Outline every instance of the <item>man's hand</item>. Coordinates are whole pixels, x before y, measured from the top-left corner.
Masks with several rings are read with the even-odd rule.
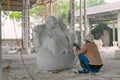
[[[73,46],[75,46],[77,50],[78,48],[80,51],[80,46],[78,44],[74,43],[73,42]]]
[[[80,54],[80,49],[76,48],[76,51],[75,52],[77,55]]]

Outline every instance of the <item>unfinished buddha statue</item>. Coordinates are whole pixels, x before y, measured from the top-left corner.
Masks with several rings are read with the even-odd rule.
[[[62,27],[61,23],[59,26],[59,20],[57,20],[54,16],[50,16],[46,18],[45,24],[36,26],[34,29],[34,42],[37,55],[37,63],[41,71],[42,70],[59,70],[69,68],[73,66],[74,60],[74,55],[72,47],[72,43],[73,43],[71,35],[67,32],[63,31],[60,27]],[[64,25],[63,25],[64,27],[66,26]]]

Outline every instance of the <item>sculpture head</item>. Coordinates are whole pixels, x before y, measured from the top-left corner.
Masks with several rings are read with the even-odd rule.
[[[53,16],[49,16],[45,19],[47,20],[45,21],[48,28],[56,28],[57,26],[57,19]]]
[[[65,18],[66,18],[66,14],[64,13],[62,13],[62,17]]]

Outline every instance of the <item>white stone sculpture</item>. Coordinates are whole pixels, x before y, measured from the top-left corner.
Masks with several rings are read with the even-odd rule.
[[[46,18],[45,24],[36,26],[34,29],[34,40],[35,50],[37,54],[37,63],[39,67],[39,69],[45,71],[49,71],[62,70],[67,68],[71,68],[74,64],[74,57],[75,57],[73,52],[74,52],[72,48],[73,44],[72,46],[73,42],[72,37],[68,30],[66,29],[64,24],[60,22],[62,20],[59,20],[60,18],[57,20],[54,16],[50,16]],[[63,30],[60,28],[64,27],[64,30]]]
[[[120,49],[116,50],[115,51],[115,57],[116,59],[120,59]]]
[[[101,39],[97,40],[94,40],[95,43],[100,50],[101,50],[101,49],[103,45],[103,43]]]

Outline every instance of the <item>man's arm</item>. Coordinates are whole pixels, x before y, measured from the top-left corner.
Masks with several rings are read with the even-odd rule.
[[[74,43],[73,44],[74,47],[75,45],[76,49],[80,50],[80,46],[78,44]]]
[[[79,54],[85,54],[87,50],[88,46],[86,43],[80,50],[78,49],[76,49],[76,53]]]

